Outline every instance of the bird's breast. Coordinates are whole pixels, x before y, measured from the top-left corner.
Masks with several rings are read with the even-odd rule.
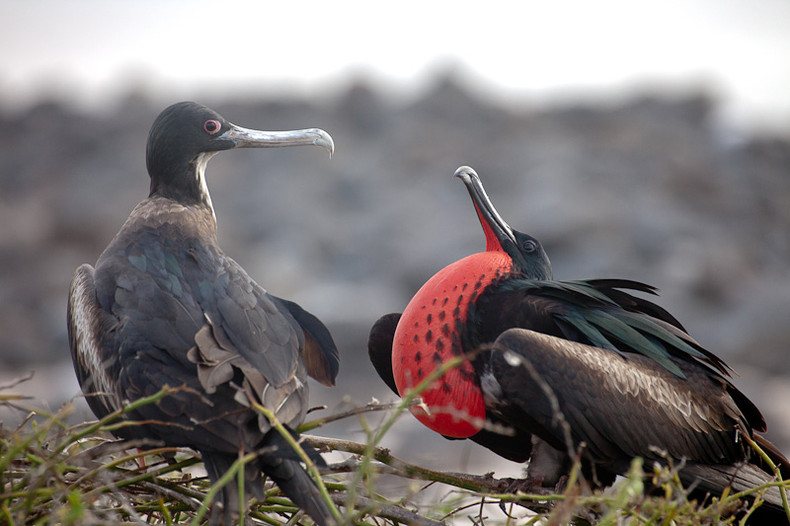
[[[405,309],[396,329],[393,342],[392,363],[394,378],[401,397],[417,386],[448,360],[471,349],[462,349],[461,334],[466,323],[469,308],[488,285],[512,269],[512,260],[504,252],[492,251],[470,255],[444,268],[427,281],[414,296]],[[412,407],[411,412],[426,426],[446,436],[461,438],[473,435],[482,429],[485,417],[485,405],[478,378],[471,362],[466,360],[434,381],[421,394],[424,404]]]

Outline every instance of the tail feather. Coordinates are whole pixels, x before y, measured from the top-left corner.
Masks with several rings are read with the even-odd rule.
[[[783,479],[790,479],[790,462],[776,446],[761,435],[756,434],[752,437],[758,445],[768,456],[778,468]],[[769,467],[765,466],[765,468],[767,472]]]
[[[681,479],[688,487],[693,488],[692,495],[704,496],[709,495],[721,495],[725,488],[730,487],[732,492],[739,492],[752,489],[777,480],[762,469],[752,464],[742,462],[731,465],[715,465],[693,464],[686,465],[680,472]],[[762,496],[763,502],[753,519],[771,520],[770,524],[787,524],[788,520],[783,508],[780,492],[778,488],[772,486]]]
[[[334,523],[333,517],[327,505],[322,498],[315,483],[299,462],[288,459],[281,459],[276,467],[262,464],[262,468],[268,477],[272,479],[288,498],[307,513],[320,526],[328,526]]]
[[[262,471],[277,484],[284,494],[298,506],[310,515],[319,526],[329,526],[335,522],[328,506],[322,497],[315,483],[299,461],[297,455],[281,435],[275,430],[270,430],[262,442],[263,450],[258,462]],[[323,462],[317,452],[311,448],[307,448],[303,445],[310,456],[316,458],[319,462]]]

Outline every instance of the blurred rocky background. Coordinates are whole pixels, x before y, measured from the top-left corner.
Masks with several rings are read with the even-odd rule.
[[[511,225],[543,241],[559,279],[619,277],[644,281],[662,289],[659,303],[675,314],[701,343],[730,362],[740,374],[734,381],[766,413],[770,438],[790,453],[790,139],[780,135],[728,136],[715,123],[716,98],[701,90],[672,95],[646,92],[609,104],[582,103],[538,108],[501,106],[468,91],[450,72],[416,98],[392,97],[360,80],[344,92],[322,98],[201,98],[238,125],[265,130],[321,126],[334,136],[337,151],[331,160],[318,149],[242,150],[221,154],[211,161],[207,174],[218,218],[221,246],[270,292],[296,301],[326,322],[341,348],[342,365],[337,387],[331,391],[313,383],[313,402],[333,409],[367,402],[371,396],[392,399],[366,359],[367,329],[381,314],[401,310],[418,287],[440,267],[484,247],[482,232],[464,187],[451,176],[458,165],[469,164],[479,172],[495,205]],[[33,379],[12,389],[35,396],[35,404],[54,409],[80,393],[70,363],[65,321],[66,295],[73,270],[83,262],[93,263],[137,202],[148,194],[144,151],[148,128],[165,103],[132,93],[104,111],[79,110],[58,102],[41,102],[23,111],[0,113],[0,385],[33,369]],[[403,444],[394,453],[414,459],[451,455],[458,464],[444,468],[486,471],[502,463],[474,444],[444,441],[406,416],[402,421]],[[323,429],[328,434],[365,440],[354,419]],[[23,413],[3,412],[6,426],[20,419]],[[91,418],[79,396],[77,418]]]

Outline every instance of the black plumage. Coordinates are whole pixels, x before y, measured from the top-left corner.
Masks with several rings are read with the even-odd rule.
[[[74,367],[90,408],[100,418],[132,401],[158,392],[164,385],[186,388],[128,414],[127,419],[144,423],[119,428],[116,433],[123,438],[147,438],[200,451],[211,481],[215,482],[243,452],[259,452],[256,461],[247,466],[245,489],[262,497],[261,471],[274,480],[282,490],[320,524],[330,524],[332,515],[294,453],[264,416],[251,409],[251,401],[262,404],[291,430],[303,421],[308,405],[307,374],[327,385],[333,385],[339,362],[337,349],[327,329],[320,321],[294,303],[270,295],[218,247],[214,212],[205,179],[206,163],[216,152],[238,147],[267,147],[314,144],[333,151],[330,135],[317,129],[265,133],[235,126],[210,109],[195,103],[179,103],[164,109],[151,128],[147,148],[147,165],[151,180],[150,195],[136,207],[94,266],[84,264],[76,270],[69,295],[68,326]],[[237,521],[239,496],[235,483],[230,483],[218,495],[210,520],[213,525]]]
[[[521,447],[531,458],[526,485],[555,485],[566,473],[581,446],[584,473],[592,484],[607,485],[627,470],[633,457],[640,456],[650,461],[684,463],[680,479],[704,493],[720,494],[729,485],[738,491],[770,481],[773,475],[741,437],[753,437],[781,467],[784,477],[790,476],[790,463],[772,444],[753,432],[765,430],[765,421],[756,406],[731,383],[729,366],[690,337],[678,320],[660,306],[630,292],[654,294],[655,288],[635,281],[617,279],[565,281],[554,280],[548,257],[537,239],[511,229],[494,209],[475,171],[464,166],[455,173],[466,184],[486,234],[489,250],[505,251],[512,262],[512,269],[472,300],[466,319],[455,321],[464,352],[471,353],[475,371],[485,399],[486,418],[511,428],[510,446]],[[389,314],[375,325],[368,342],[372,362],[386,383],[392,375],[392,337],[387,338],[386,330],[396,331],[397,315]],[[778,492],[768,492],[766,510],[782,516]],[[480,433],[470,438],[501,454],[491,437]]]

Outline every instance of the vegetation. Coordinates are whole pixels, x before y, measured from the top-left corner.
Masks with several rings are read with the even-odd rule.
[[[517,494],[507,491],[512,481],[495,479],[492,475],[477,476],[434,471],[404,462],[377,445],[414,397],[408,397],[398,404],[385,406],[373,403],[348,413],[306,423],[302,428],[304,441],[321,450],[345,452],[345,461],[319,468],[303,455],[323,494],[343,524],[387,525],[400,523],[434,525],[441,523],[466,524],[660,524],[742,524],[761,503],[759,495],[772,485],[790,490],[790,481],[780,481],[740,494],[727,494],[702,504],[690,501],[674,470],[670,468],[646,472],[640,459],[634,460],[629,474],[613,488],[602,492],[586,490],[573,470],[561,494]],[[74,407],[66,404],[55,415],[29,410],[18,395],[0,393],[0,404],[30,412],[17,429],[0,428],[0,524],[39,524],[85,525],[123,523],[200,525],[205,521],[210,501],[218,486],[210,486],[196,454],[188,449],[166,448],[143,442],[116,442],[110,433],[119,426],[134,424],[122,421],[119,413],[98,421],[69,426],[64,423]],[[266,483],[266,499],[249,503],[250,515],[259,524],[279,525],[312,524],[273,484]],[[367,433],[366,444],[306,435],[330,419],[357,418]],[[233,483],[253,454],[241,456],[222,482]],[[384,423],[374,429],[369,426],[365,415],[374,410],[388,410]],[[403,481],[408,491],[386,496],[387,479]],[[127,409],[154,402],[174,391],[167,387],[155,396],[135,402]],[[646,483],[659,489],[646,496]],[[276,427],[272,414],[259,407]],[[292,446],[301,451],[300,443],[292,440]]]

